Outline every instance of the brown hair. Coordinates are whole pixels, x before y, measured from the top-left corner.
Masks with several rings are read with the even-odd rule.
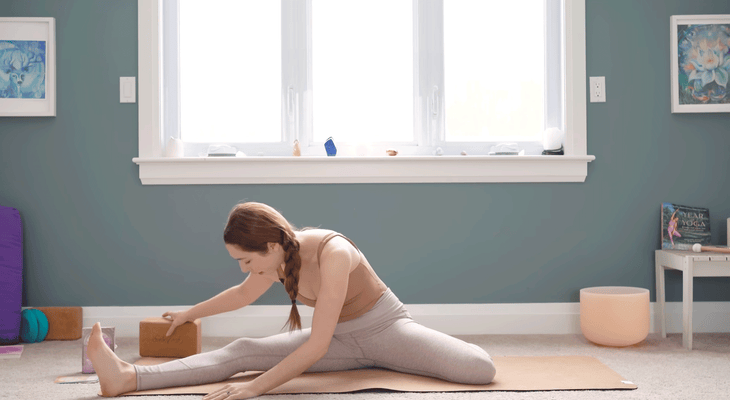
[[[288,321],[284,326],[289,325],[289,331],[296,329],[301,330],[301,321],[296,304],[299,276],[301,265],[301,259],[299,253],[300,244],[293,232],[297,229],[292,225],[276,210],[272,207],[262,203],[250,202],[245,202],[235,205],[229,214],[227,223],[224,232],[224,243],[235,245],[248,252],[256,252],[263,255],[268,253],[267,243],[279,243],[283,248],[285,255],[284,259],[286,265],[284,271],[286,278],[281,280],[292,301],[292,305]]]

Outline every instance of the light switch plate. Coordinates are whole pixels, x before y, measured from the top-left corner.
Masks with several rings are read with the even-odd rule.
[[[136,90],[135,77],[120,77],[120,103],[136,103]]]

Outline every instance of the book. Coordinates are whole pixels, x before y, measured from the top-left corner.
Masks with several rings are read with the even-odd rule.
[[[690,250],[694,244],[709,245],[711,242],[711,237],[709,209],[705,208],[686,206],[669,203],[662,203],[661,208],[661,249]]]
[[[23,345],[14,345],[10,346],[0,346],[0,359],[8,359],[21,358],[22,353],[24,348]]]

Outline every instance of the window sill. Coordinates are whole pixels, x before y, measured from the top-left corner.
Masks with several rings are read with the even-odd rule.
[[[587,166],[596,156],[538,156],[432,156],[326,157],[320,156],[290,157],[227,157],[133,158],[133,162],[139,165],[140,178],[143,185],[239,184],[311,184],[334,183],[476,183],[499,182],[584,182],[587,175]]]

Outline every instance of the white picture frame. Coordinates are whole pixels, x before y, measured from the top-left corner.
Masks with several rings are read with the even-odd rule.
[[[55,18],[3,17],[0,20],[0,117],[56,116],[56,69]]]
[[[730,55],[727,51],[730,47],[730,15],[676,15],[670,17],[671,75],[671,113],[680,113],[730,112],[730,84],[728,80],[730,73]]]

